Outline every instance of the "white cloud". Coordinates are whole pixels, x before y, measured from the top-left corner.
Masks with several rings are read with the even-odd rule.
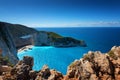
[[[107,21],[109,22],[105,21],[98,21],[94,22],[84,22],[70,23],[63,23],[59,24],[61,23],[57,24],[42,24],[36,23],[27,25],[27,24],[25,25],[32,27],[120,27],[120,21]]]
[[[106,21],[99,21],[97,22],[86,22],[78,24],[78,26],[85,26],[90,27],[88,26],[95,27],[93,26],[98,27],[96,26],[100,27],[98,26],[103,27],[101,26],[106,27],[113,27],[111,26],[115,27],[119,26],[120,28],[120,22],[118,21],[104,22]]]

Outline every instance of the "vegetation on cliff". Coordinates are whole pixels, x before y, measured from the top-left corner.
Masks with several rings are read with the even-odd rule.
[[[56,33],[52,32],[47,32],[48,36],[52,38],[53,39],[59,38],[63,38],[64,37]]]
[[[0,49],[0,65],[4,65],[13,66],[13,64],[12,64],[7,56],[2,56],[2,49]]]
[[[12,66],[14,65],[10,62],[8,57],[7,56],[3,57],[4,56],[0,55],[0,65],[5,65]]]

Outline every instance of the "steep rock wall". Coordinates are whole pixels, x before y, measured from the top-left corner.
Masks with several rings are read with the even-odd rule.
[[[50,40],[49,36],[48,36],[47,32],[42,31],[40,32],[39,32],[33,35],[33,44],[36,46],[50,46],[51,41]]]
[[[53,32],[40,31],[34,34],[32,40],[33,38],[33,45],[38,46],[47,46],[62,47],[74,47],[78,46],[85,47],[87,46],[85,42],[85,41],[82,40],[78,40],[71,37],[62,37],[62,36],[58,34]]]
[[[8,27],[11,27],[9,25],[2,22],[0,22],[0,47],[2,50],[2,54],[3,56],[7,56],[13,64],[17,63],[17,61],[18,61],[16,48],[12,37],[8,29]]]

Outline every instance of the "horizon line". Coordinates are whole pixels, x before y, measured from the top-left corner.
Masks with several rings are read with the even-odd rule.
[[[120,27],[120,26],[83,26],[73,27],[75,26],[71,27],[70,26],[66,27],[44,27],[40,26],[42,27],[29,27],[32,28],[113,28],[117,27],[115,28],[119,27]]]

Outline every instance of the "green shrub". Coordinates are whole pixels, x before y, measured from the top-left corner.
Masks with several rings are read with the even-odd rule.
[[[83,60],[88,60],[89,62],[90,59],[88,54],[85,54],[83,58]]]
[[[116,57],[113,51],[109,51],[108,54],[111,58],[116,59]]]
[[[49,37],[56,38],[62,38],[62,36],[56,33],[52,32],[48,32]]]
[[[10,62],[8,57],[7,56],[3,57],[4,56],[0,55],[0,65],[7,65],[13,67],[14,65]]]

